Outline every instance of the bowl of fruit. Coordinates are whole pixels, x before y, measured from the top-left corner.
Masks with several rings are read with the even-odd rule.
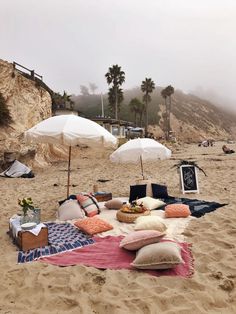
[[[137,204],[136,200],[135,202],[134,200],[131,204],[127,203],[129,204],[124,204],[121,209],[122,212],[129,213],[142,213],[146,211],[147,210],[143,205],[143,203]]]
[[[116,216],[119,221],[129,223],[135,222],[133,221],[140,216],[146,215],[150,215],[150,210],[147,209],[142,203],[138,204],[136,203],[138,202],[134,201],[130,204],[128,203],[123,205],[121,209],[117,212]]]

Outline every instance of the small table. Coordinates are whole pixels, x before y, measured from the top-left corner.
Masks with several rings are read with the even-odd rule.
[[[144,211],[146,212],[138,213],[134,213],[122,212],[122,210],[118,210],[116,214],[116,217],[118,221],[128,223],[133,223],[138,217],[142,216],[146,216],[151,214],[151,211],[149,210]]]
[[[21,250],[25,251],[41,247],[48,245],[48,230],[47,226],[43,226],[38,234],[39,235],[36,235],[29,231],[20,230],[19,225],[19,220],[17,219],[15,220],[11,220],[9,226],[9,234],[13,239],[16,244],[19,248]]]
[[[112,199],[112,193],[108,192],[96,192],[95,191],[94,196],[98,202],[102,202],[107,201]]]

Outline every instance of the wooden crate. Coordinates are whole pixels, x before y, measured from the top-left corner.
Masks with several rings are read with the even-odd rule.
[[[20,250],[26,251],[32,249],[42,247],[48,245],[48,229],[47,227],[43,227],[40,232],[37,236],[28,231],[19,231],[17,237],[15,238],[14,239]],[[12,233],[10,228],[10,234],[12,237]]]
[[[98,202],[102,202],[107,201],[112,199],[112,193],[108,193],[98,194],[94,193],[96,194],[94,195],[96,199]]]

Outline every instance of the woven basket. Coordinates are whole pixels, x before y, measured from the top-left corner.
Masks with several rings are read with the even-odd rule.
[[[128,223],[132,223],[136,220],[135,219],[141,216],[145,216],[150,215],[151,211],[149,210],[144,211],[146,212],[140,213],[127,213],[123,212],[120,210],[118,211],[117,212],[116,217],[118,221]]]

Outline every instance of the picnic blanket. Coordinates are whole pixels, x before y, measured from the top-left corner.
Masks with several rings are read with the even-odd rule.
[[[101,269],[122,269],[135,270],[141,272],[146,272],[152,275],[159,276],[163,275],[189,277],[193,275],[193,259],[191,251],[191,245],[185,242],[177,242],[181,247],[181,253],[184,263],[177,266],[171,269],[161,270],[138,270],[129,264],[135,259],[136,252],[132,251],[129,251],[119,247],[120,242],[125,236],[108,236],[103,238],[95,236],[94,238],[95,243],[84,247],[68,252],[49,257],[44,257],[39,260],[43,262],[59,266],[70,266],[79,264],[94,267]]]
[[[191,216],[198,218],[206,214],[215,210],[220,207],[227,205],[226,203],[219,203],[212,201],[207,201],[195,199],[181,198],[179,198],[170,196],[167,198],[163,199],[163,200],[167,205],[169,204],[180,203],[185,204],[189,206],[191,212]],[[157,209],[164,209],[164,205],[163,207]]]
[[[48,239],[49,245],[44,247],[34,249],[26,251],[19,251],[18,256],[18,263],[23,263],[33,261],[38,259],[44,256],[53,255],[61,252],[68,251],[90,244],[94,243],[93,239],[69,223],[62,223],[58,224],[53,222],[44,224],[48,227]]]

